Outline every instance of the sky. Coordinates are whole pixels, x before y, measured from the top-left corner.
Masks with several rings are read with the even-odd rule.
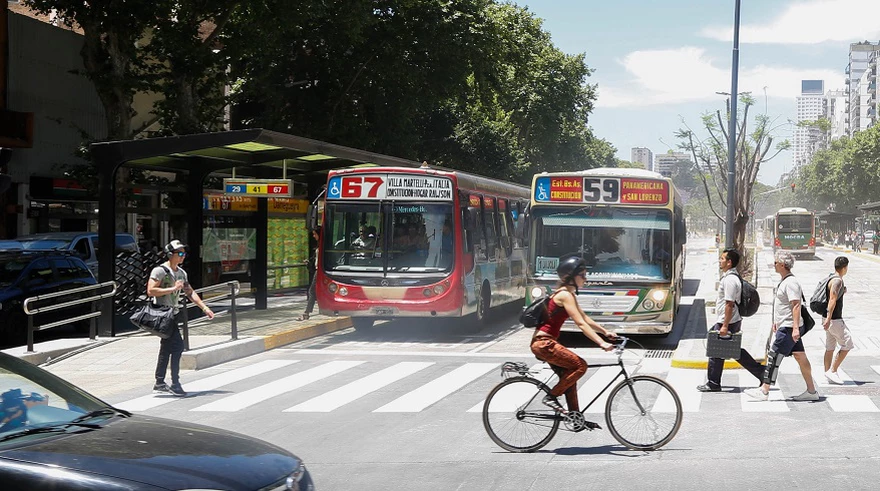
[[[595,71],[586,82],[598,85],[598,100],[588,122],[596,135],[615,145],[618,159],[631,160],[631,147],[647,147],[656,154],[678,149],[675,132],[685,124],[697,131],[702,113],[724,108],[726,97],[715,92],[730,92],[735,0],[516,0],[542,20],[558,49],[571,54],[584,53],[587,65]],[[850,42],[880,41],[880,0],[741,0],[738,92],[750,91],[756,102],[750,111],[765,112],[776,122],[776,140],[793,140],[793,126],[787,122],[793,120],[801,79],[825,80],[825,89],[843,89]],[[757,180],[774,186],[781,175],[792,167],[791,149],[762,165]]]

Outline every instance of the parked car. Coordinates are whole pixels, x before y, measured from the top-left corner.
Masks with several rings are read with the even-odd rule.
[[[313,481],[301,459],[284,449],[254,438],[220,429],[162,418],[134,414],[112,407],[79,388],[36,366],[0,352],[0,393],[3,417],[0,427],[0,481],[7,490],[53,489],[98,491],[109,490],[179,490],[194,489],[314,491]]]
[[[20,242],[25,250],[62,251],[68,251],[83,260],[92,272],[94,276],[98,278],[98,234],[94,232],[54,232],[50,233],[41,233],[17,237],[16,241]],[[123,251],[138,252],[137,242],[131,234],[117,233],[115,237],[115,244],[116,252]]]
[[[23,250],[23,246],[20,241],[10,240],[0,240],[0,252],[13,251],[19,251]]]
[[[18,251],[20,252],[0,252],[0,337],[4,343],[22,343],[27,337],[27,317],[23,309],[24,299],[38,295],[66,290],[98,283],[82,259],[66,253]],[[82,305],[36,315],[34,320],[36,326],[86,313],[91,309],[89,304]],[[83,330],[88,328],[88,320],[77,324],[78,329]]]

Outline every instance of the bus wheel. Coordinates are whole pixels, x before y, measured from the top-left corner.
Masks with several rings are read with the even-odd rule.
[[[488,323],[489,312],[491,307],[491,292],[488,283],[485,283],[481,289],[481,293],[478,302],[476,313],[478,323],[484,325]]]
[[[368,331],[373,327],[374,323],[374,319],[362,317],[355,317],[351,318],[353,326],[356,331]]]

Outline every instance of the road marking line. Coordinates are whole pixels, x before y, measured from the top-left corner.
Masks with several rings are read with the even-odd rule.
[[[284,412],[329,412],[379,389],[435,364],[434,362],[401,362],[386,368],[304,402],[300,404],[284,410]]]
[[[741,407],[743,412],[786,412],[791,411],[786,402],[784,394],[779,388],[771,386],[769,394],[769,400],[765,401],[756,401],[744,393],[741,393]],[[739,374],[741,387],[751,388],[755,386],[754,376],[750,373],[746,372]]]
[[[593,373],[593,375],[578,389],[579,395],[579,402],[582,408],[588,403],[620,373],[619,367],[601,367]],[[608,388],[589,408],[582,409],[582,413],[599,413],[604,414],[605,410],[605,406],[608,396],[613,389],[613,386]],[[622,377],[617,381],[623,380]]]
[[[517,384],[516,389],[506,389],[494,398],[490,407],[489,412],[508,412],[513,411],[526,402],[537,393],[537,386],[522,384]],[[530,367],[530,371],[540,371],[532,376],[539,381],[546,381],[550,375],[554,375],[549,366],[543,363],[536,363]],[[472,413],[481,413],[485,404],[485,398],[483,400],[465,412]],[[551,380],[548,380],[549,383],[555,383]]]
[[[830,395],[825,397],[832,410],[836,412],[880,412],[880,408],[875,405],[869,396],[865,395]]]
[[[191,409],[191,411],[209,411],[232,412],[246,408],[275,396],[289,392],[301,387],[344,371],[364,363],[363,361],[332,361],[290,376],[285,377],[252,389]]]
[[[299,362],[299,360],[265,360],[252,365],[232,370],[186,384],[186,389],[191,393],[210,391],[242,380]],[[169,395],[155,395],[151,394],[115,405],[116,407],[130,411],[144,411],[179,399]]]
[[[468,363],[412,391],[373,411],[374,412],[418,412],[435,403],[474,380],[484,375],[489,371],[495,369],[500,365],[496,363]]]
[[[672,368],[664,379],[674,388],[678,395],[681,402],[683,412],[698,412],[700,408],[703,393],[697,390],[696,386],[704,382],[705,372],[690,369]],[[668,393],[664,391],[657,400],[654,406],[654,411],[663,412],[673,412],[675,408],[673,399]]]

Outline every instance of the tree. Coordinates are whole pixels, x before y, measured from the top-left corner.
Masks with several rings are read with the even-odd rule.
[[[737,119],[737,136],[735,144],[735,193],[729,197],[727,182],[728,172],[728,123],[730,119],[730,105],[728,100],[727,109],[704,114],[702,118],[702,137],[685,124],[684,128],[677,131],[675,136],[680,140],[679,148],[689,152],[701,170],[698,174],[710,209],[717,218],[726,224],[725,210],[727,206],[734,206],[733,246],[741,251],[745,240],[746,228],[750,220],[752,190],[762,163],[772,160],[782,151],[791,147],[787,140],[773,145],[775,138],[770,118],[766,114],[754,116],[753,129],[749,129],[749,112],[754,100],[749,94],[741,94],[742,114]]]

